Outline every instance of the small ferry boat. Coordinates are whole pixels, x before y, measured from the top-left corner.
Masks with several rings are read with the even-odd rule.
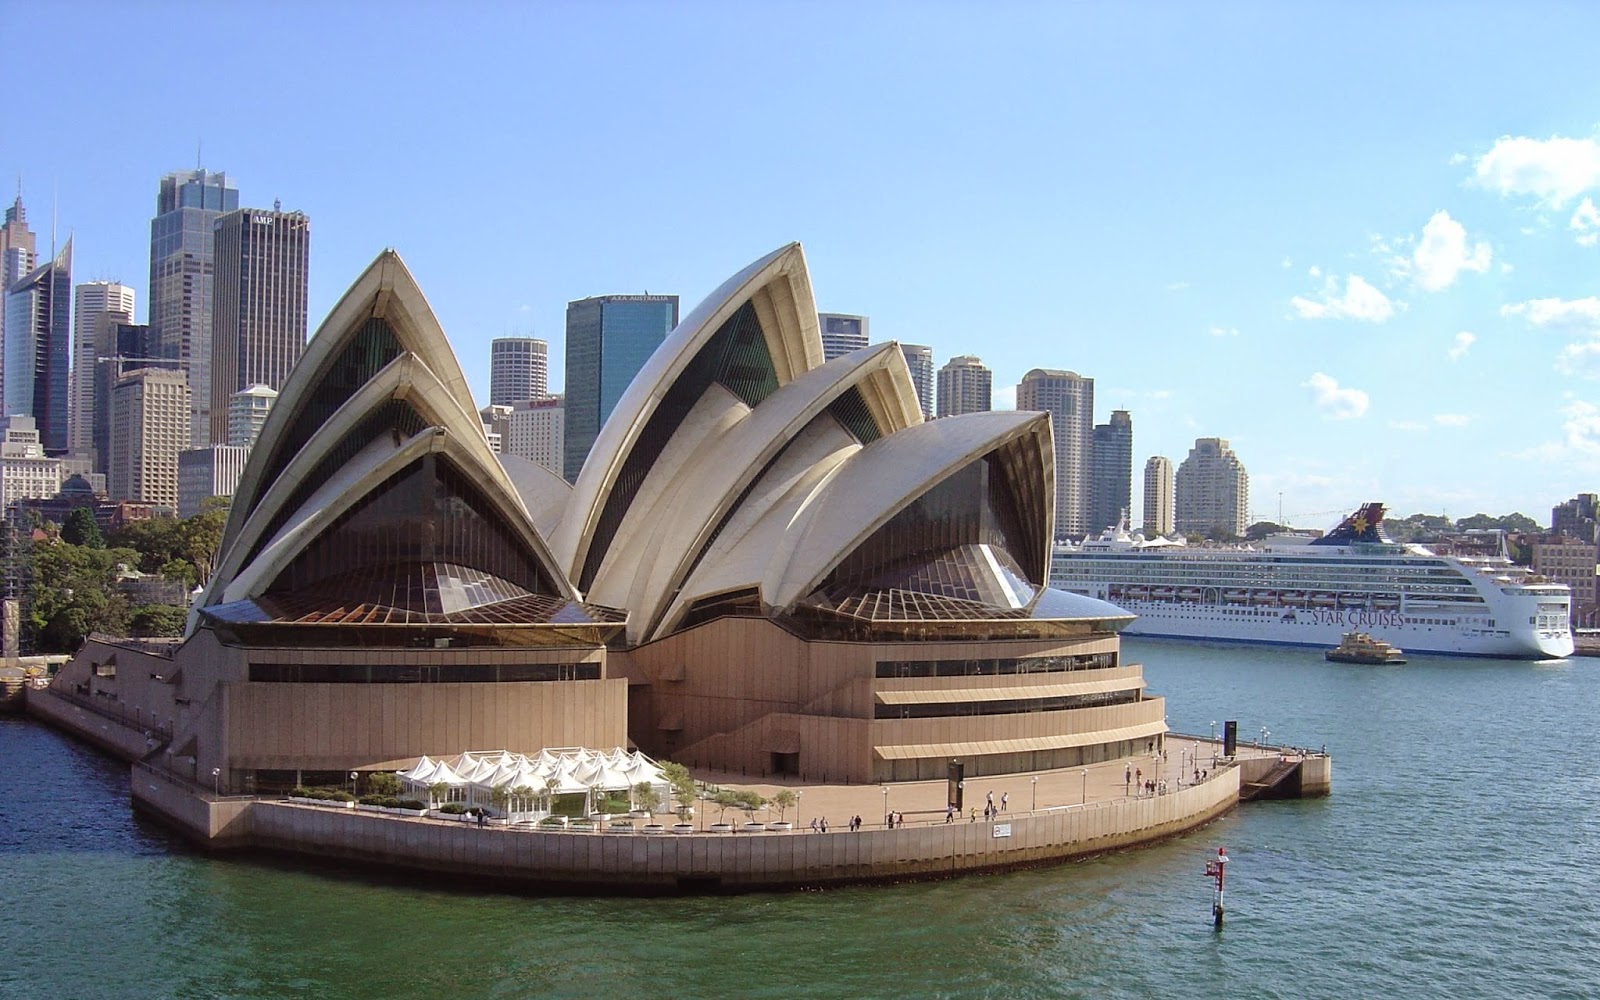
[[[1403,651],[1389,643],[1361,632],[1350,632],[1345,634],[1339,646],[1326,652],[1325,657],[1328,661],[1366,664],[1405,664]]]

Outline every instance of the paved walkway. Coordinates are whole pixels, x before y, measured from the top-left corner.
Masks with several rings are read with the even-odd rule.
[[[1166,780],[1170,791],[1192,783],[1194,770],[1212,771],[1213,753],[1220,753],[1220,745],[1203,738],[1168,736],[1164,761],[1149,753],[1078,767],[965,779],[965,816],[956,819],[971,823],[974,808],[980,820],[990,795],[1003,820],[1006,814],[1026,814],[1137,795],[1138,777],[1125,787],[1125,771],[1141,772],[1144,780]],[[747,776],[696,769],[696,779],[725,787],[753,790],[768,798],[784,787],[799,794],[799,807],[789,810],[787,817],[799,829],[809,829],[812,819],[826,819],[830,831],[846,827],[851,816],[861,815],[864,827],[883,827],[888,811],[903,813],[906,825],[943,824],[946,820],[946,781],[938,780],[865,785],[818,785],[795,782],[775,783],[749,780]],[[1238,758],[1278,756],[1282,748],[1239,745]],[[697,828],[720,820],[718,808],[704,802],[695,820]],[[744,812],[729,808],[725,821],[736,824],[746,821]],[[757,819],[768,822],[778,820],[777,808],[769,806]]]

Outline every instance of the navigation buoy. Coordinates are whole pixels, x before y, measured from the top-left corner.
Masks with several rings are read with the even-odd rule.
[[[1214,880],[1214,893],[1212,910],[1215,929],[1221,930],[1224,919],[1224,893],[1225,867],[1229,859],[1226,854],[1224,846],[1217,849],[1217,856],[1215,860],[1207,862],[1205,869],[1205,875]]]

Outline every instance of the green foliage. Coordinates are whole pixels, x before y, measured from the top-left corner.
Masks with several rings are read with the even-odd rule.
[[[397,796],[376,794],[361,795],[357,800],[359,804],[374,805],[389,808],[398,808],[400,801]]]
[[[661,805],[661,797],[655,786],[647,782],[640,782],[634,786],[633,793],[634,802],[637,808],[645,812],[652,813]]]
[[[182,636],[185,625],[187,613],[184,608],[163,604],[145,604],[132,607],[128,620],[128,634],[137,637],[173,637]]]
[[[785,821],[787,810],[795,805],[798,800],[798,796],[792,789],[784,788],[775,793],[770,801],[779,811],[779,822]]]
[[[356,800],[349,792],[337,789],[296,787],[290,791],[289,796],[294,797],[330,801],[350,802]]]
[[[695,783],[687,768],[679,763],[668,761],[659,762],[659,769],[671,788],[673,797],[683,807],[691,807],[696,798],[697,794]]]
[[[61,529],[61,539],[69,544],[98,549],[105,548],[105,540],[90,509],[79,507],[70,511]]]
[[[754,822],[754,814],[766,805],[766,799],[756,792],[749,790],[719,789],[710,800],[719,810],[719,822],[725,817],[726,809],[733,808],[744,811],[752,822]]]
[[[34,545],[32,579],[28,588],[24,626],[33,650],[40,653],[74,653],[91,630],[120,635],[127,633],[128,603],[115,589],[117,562],[129,553],[118,550],[75,545],[61,540]]]
[[[156,517],[141,521],[129,522],[114,532],[111,541],[136,552],[138,568],[147,573],[160,573],[182,579],[191,587],[207,580],[210,576],[228,514],[228,498],[210,498],[203,502],[199,512],[188,519]]]
[[[1249,541],[1258,541],[1264,539],[1270,535],[1288,530],[1283,526],[1271,521],[1260,521],[1248,526],[1244,538]]]
[[[448,783],[441,781],[430,783],[427,787],[431,801],[435,803],[442,802],[448,794],[450,787]]]
[[[184,582],[186,589],[193,590],[198,582],[198,576],[194,567],[184,559],[175,559],[162,564],[158,570],[161,575],[172,580],[180,580]]]
[[[456,802],[449,802],[439,807],[438,811],[445,814],[454,815],[465,815],[468,811],[468,807],[462,803]]]
[[[595,811],[608,814],[623,813],[630,811],[632,807],[631,803],[626,793],[615,791],[606,791],[597,804]]]
[[[367,786],[373,794],[389,796],[398,796],[402,788],[401,779],[393,773],[385,772],[376,772],[367,776]]]

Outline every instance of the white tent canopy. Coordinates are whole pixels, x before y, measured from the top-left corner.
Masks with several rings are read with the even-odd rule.
[[[654,786],[660,804],[670,802],[671,788],[657,764],[644,754],[619,748],[603,751],[584,748],[550,748],[532,756],[506,751],[466,751],[452,758],[434,759],[424,755],[411,769],[396,773],[409,793],[419,798],[435,798],[435,785],[446,785],[443,800],[487,808],[515,819],[541,818],[550,812],[550,796],[584,794],[588,810],[603,792],[631,792],[639,783]]]

